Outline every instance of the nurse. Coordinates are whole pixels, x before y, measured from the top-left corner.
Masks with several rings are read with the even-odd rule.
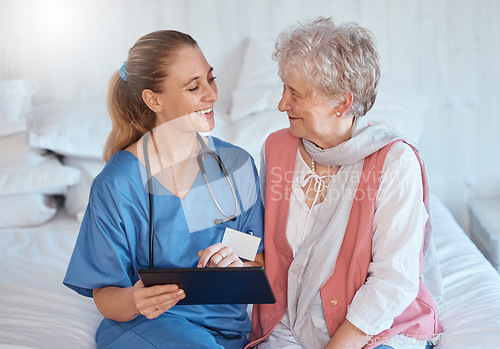
[[[199,137],[199,132],[210,132],[214,126],[214,104],[217,99],[217,89],[213,69],[208,63],[195,40],[187,34],[175,31],[163,30],[148,34],[139,39],[130,50],[127,61],[111,78],[108,95],[108,107],[113,126],[104,150],[105,167],[93,182],[89,201],[76,244],[64,281],[65,285],[85,296],[92,297],[104,318],[96,333],[97,348],[154,348],[167,346],[178,348],[243,348],[251,328],[245,305],[175,305],[187,295],[177,285],[143,286],[136,270],[149,267],[149,223],[152,218],[154,225],[154,268],[167,268],[263,266],[263,246],[261,242],[254,262],[242,261],[230,248],[221,243],[226,227],[263,237],[262,208],[256,169],[252,158],[246,151],[214,137]],[[224,177],[217,160],[206,154],[202,156],[206,177],[200,172],[197,156],[205,146],[219,155],[227,170],[228,178]],[[154,216],[150,217],[150,191],[154,202]]]

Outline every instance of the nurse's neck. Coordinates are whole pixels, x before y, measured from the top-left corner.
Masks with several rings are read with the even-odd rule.
[[[181,163],[189,159],[195,159],[201,147],[196,137],[196,132],[184,132],[167,128],[158,127],[153,130],[153,139],[156,149],[165,165],[168,166]]]

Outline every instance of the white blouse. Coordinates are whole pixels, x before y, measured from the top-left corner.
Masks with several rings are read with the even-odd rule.
[[[373,220],[372,261],[369,266],[367,281],[356,293],[352,302],[348,307],[346,319],[362,331],[370,335],[375,335],[391,327],[394,318],[399,315],[416,297],[419,287],[419,253],[423,238],[423,227],[428,218],[424,204],[420,164],[412,149],[401,141],[390,148],[384,164],[377,195]],[[287,238],[294,253],[297,252],[310,231],[311,224],[305,222],[314,220],[320,206],[329,204],[328,196],[339,192],[336,186],[335,175],[330,181],[326,198],[320,203],[310,209],[305,203],[306,195],[301,188],[305,177],[312,172],[297,150],[287,226]],[[289,328],[288,309],[282,319],[267,341],[258,347],[265,348],[267,344],[274,348],[295,347],[296,342]],[[319,291],[311,307],[312,321],[317,328],[328,333]],[[425,343],[416,343],[411,339],[400,335],[389,344],[395,348],[425,348]],[[263,148],[261,172],[261,183],[265,187],[265,153]],[[336,176],[342,173],[341,167]]]

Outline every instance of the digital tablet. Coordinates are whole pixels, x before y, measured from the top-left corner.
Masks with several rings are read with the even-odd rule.
[[[139,276],[146,287],[155,285],[166,284],[176,284],[185,291],[186,297],[176,304],[181,305],[208,304],[267,304],[277,302],[263,267],[229,267],[227,268],[199,268],[151,269],[142,269],[138,270]]]

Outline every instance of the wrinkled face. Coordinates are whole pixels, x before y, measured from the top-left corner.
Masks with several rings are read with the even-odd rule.
[[[160,104],[160,109],[157,113],[157,126],[169,121],[175,120],[177,125],[189,132],[207,132],[213,129],[214,125],[214,117],[213,106],[217,98],[217,88],[213,74],[213,68],[209,65],[200,49],[196,47],[191,47],[187,46],[179,51],[176,61],[169,66],[168,76],[163,85],[163,92],[157,94],[158,103]]]
[[[317,144],[320,144],[320,140],[328,134],[335,113],[333,107],[318,93],[312,93],[312,89],[308,81],[299,74],[288,74],[282,83],[284,87],[282,97],[278,105],[278,109],[282,112],[286,112],[288,116],[290,124],[290,131],[296,137],[307,139]]]

